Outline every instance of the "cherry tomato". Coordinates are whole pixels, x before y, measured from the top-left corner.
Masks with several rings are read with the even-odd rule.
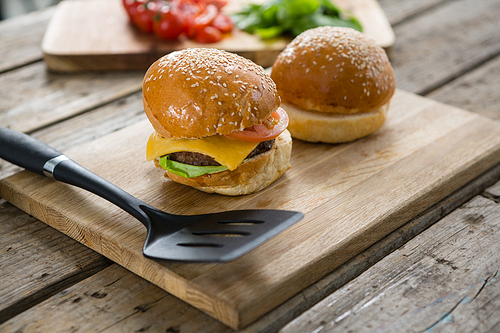
[[[289,119],[287,114],[282,108],[278,108],[275,112],[272,113],[270,122],[276,123],[275,125],[269,128],[265,124],[259,125],[255,125],[242,131],[236,131],[229,134],[228,137],[238,140],[256,142],[260,142],[273,139],[280,135],[284,131],[288,125]]]
[[[178,38],[181,34],[185,33],[189,38],[201,43],[211,43],[216,42],[222,39],[222,34],[232,30],[233,24],[229,17],[220,12],[220,8],[227,4],[227,0],[122,0],[123,5],[126,10],[130,20],[140,30],[146,33],[154,33],[161,38],[170,40]]]
[[[142,1],[143,3],[139,4],[135,13],[132,17],[133,23],[142,31],[146,33],[152,33],[153,31],[154,2]]]
[[[133,17],[137,11],[137,7],[141,4],[141,2],[134,0],[122,0],[123,5],[126,10],[126,11],[131,22],[133,22]]]
[[[178,38],[185,30],[186,24],[186,20],[179,9],[175,7],[163,6],[157,13],[155,16],[155,19],[153,23],[153,28],[154,32],[158,37],[170,40]]]
[[[197,31],[194,37],[194,40],[199,43],[214,43],[220,41],[222,38],[222,33],[218,29],[211,26],[206,26],[208,27],[204,27]]]
[[[223,33],[226,33],[231,31],[233,27],[233,23],[229,17],[221,13],[219,13],[212,22],[212,26],[218,29]]]
[[[216,6],[219,10],[225,6],[229,2],[226,0],[205,0],[207,4],[211,4]]]

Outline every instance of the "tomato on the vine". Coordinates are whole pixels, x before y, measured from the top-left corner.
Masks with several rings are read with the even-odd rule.
[[[280,107],[272,113],[270,118],[266,119],[265,123],[247,128],[241,131],[235,131],[227,135],[229,137],[238,140],[254,142],[260,142],[273,139],[280,135],[288,126],[289,120],[287,113]]]
[[[186,20],[179,9],[175,7],[164,6],[160,8],[155,17],[153,24],[153,30],[156,35],[162,38],[171,40],[176,39],[185,31],[186,27]]]
[[[229,17],[220,12],[220,9],[227,4],[227,0],[122,0],[123,5],[132,23],[140,30],[146,33],[150,33],[154,32],[158,37],[169,40],[175,39],[184,34],[200,43],[212,43],[222,39],[222,33],[226,33],[232,30],[233,24]]]
[[[143,0],[139,0],[140,4],[136,7],[136,11],[132,18],[133,23],[142,31],[146,33],[153,33],[153,18],[155,14],[155,3],[153,2]]]

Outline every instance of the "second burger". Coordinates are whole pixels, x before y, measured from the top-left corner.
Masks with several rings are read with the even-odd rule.
[[[228,195],[241,195],[256,192],[268,186],[289,169],[292,144],[290,133],[286,130],[288,123],[288,115],[280,106],[280,100],[274,83],[264,69],[249,60],[232,53],[210,48],[194,48],[171,53],[159,59],[148,69],[143,82],[143,99],[145,112],[155,131],[150,137],[147,146],[147,159],[155,161],[156,166],[165,169],[165,176],[176,182],[190,186],[205,192],[212,192]]]
[[[367,136],[380,128],[386,119],[390,101],[395,91],[395,77],[391,65],[385,52],[374,40],[351,28],[333,27],[326,26],[307,30],[295,38],[279,55],[273,66],[271,76],[276,83],[278,92],[282,100],[282,106],[288,113],[290,120],[289,129],[293,138],[311,142],[339,143],[352,141]]]

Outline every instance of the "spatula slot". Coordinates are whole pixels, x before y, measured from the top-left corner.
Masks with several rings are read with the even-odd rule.
[[[220,247],[224,246],[222,244],[208,243],[178,243],[177,246],[190,247]]]
[[[236,226],[243,225],[250,225],[261,224],[265,223],[265,221],[259,220],[249,220],[244,219],[240,220],[226,220],[218,221],[218,223],[228,225],[232,225]]]
[[[200,231],[192,232],[193,235],[205,236],[216,237],[241,237],[246,236],[251,234],[249,232],[241,231],[233,231],[227,230],[229,231],[221,230],[215,230],[211,231]]]

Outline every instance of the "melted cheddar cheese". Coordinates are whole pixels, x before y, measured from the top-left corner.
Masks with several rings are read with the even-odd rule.
[[[198,139],[166,139],[154,131],[149,138],[147,145],[147,152],[146,154],[147,160],[152,160],[158,157],[171,153],[183,151],[187,151],[201,153],[212,157],[220,164],[228,167],[231,171],[237,168],[240,163],[256,148],[259,143],[236,140],[220,135],[215,135]]]

